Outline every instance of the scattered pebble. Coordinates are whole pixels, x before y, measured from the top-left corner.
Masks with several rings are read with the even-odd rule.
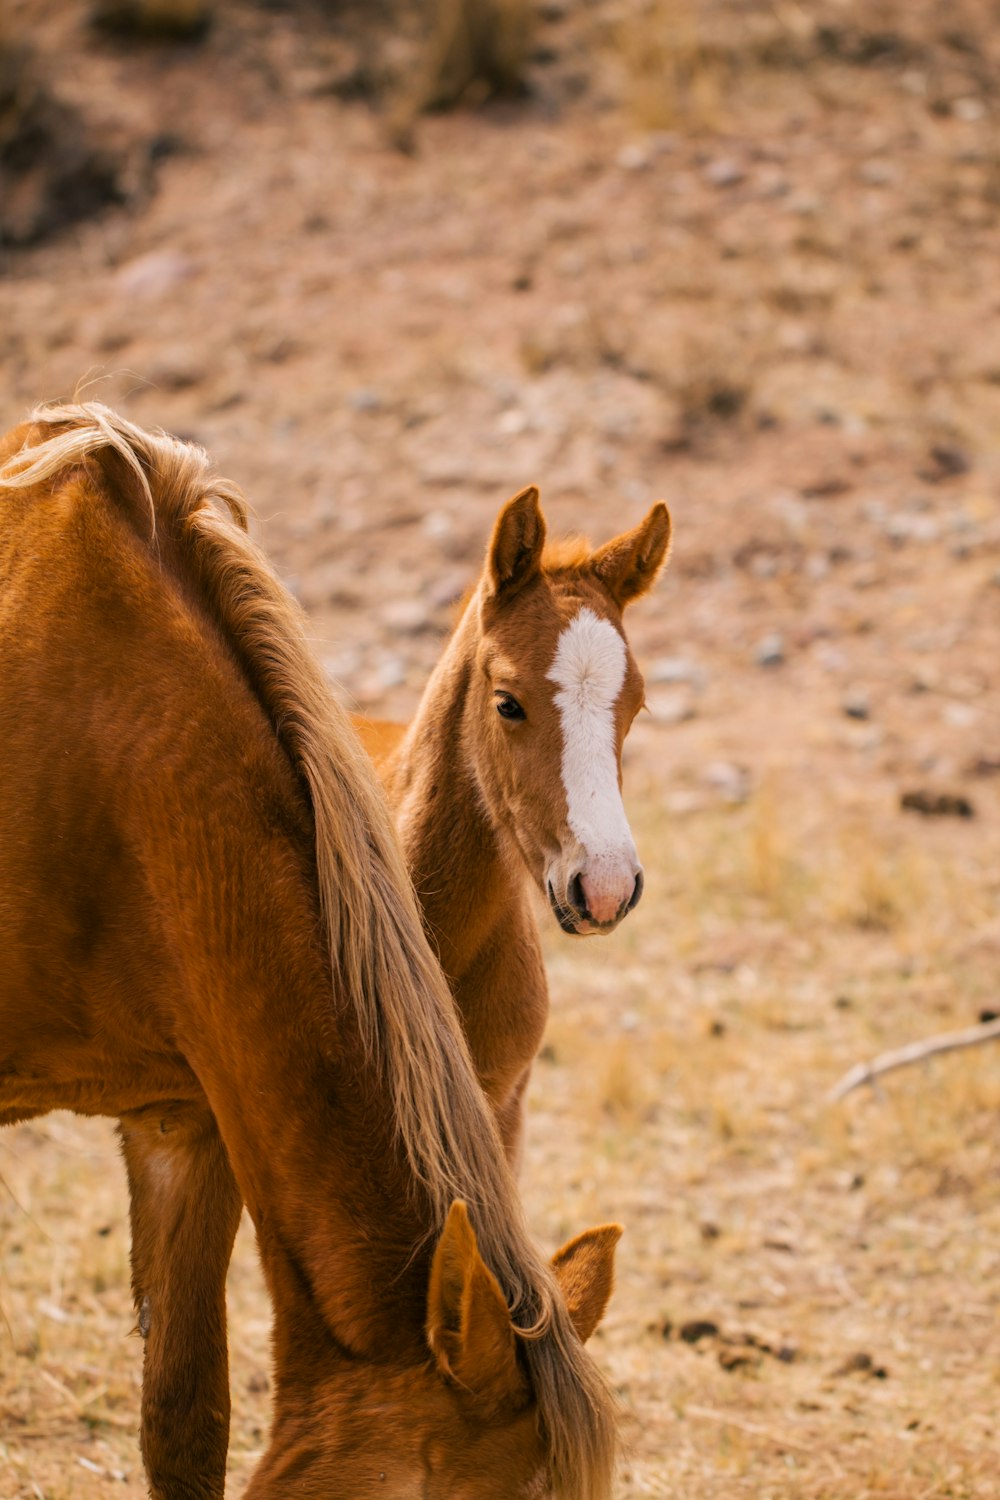
[[[425,514],[421,521],[421,528],[429,538],[439,540],[451,535],[454,530],[454,522],[452,517],[448,512],[441,510],[434,510]]]
[[[900,799],[900,809],[916,812],[922,815],[936,817],[947,816],[970,819],[974,816],[974,809],[970,800],[961,793],[935,792],[924,789],[913,789],[902,793]]]
[[[669,726],[686,722],[696,716],[696,709],[689,692],[682,689],[673,691],[654,691],[647,693],[646,705],[654,723],[663,726]]]
[[[855,689],[848,693],[842,701],[842,708],[845,715],[850,718],[857,720],[868,720],[870,716],[870,703],[867,693],[860,689]]]
[[[973,705],[962,702],[949,702],[943,707],[942,716],[946,723],[956,728],[963,729],[971,728],[977,721],[980,714]]]
[[[616,159],[619,167],[626,171],[634,172],[648,169],[652,161],[652,154],[647,143],[633,142],[622,147],[619,151]]]
[[[190,257],[178,251],[164,250],[151,252],[127,262],[118,269],[115,278],[116,290],[123,296],[150,299],[161,297],[172,291],[195,274],[198,268],[197,263]]]
[[[397,598],[387,601],[379,610],[381,621],[391,630],[406,635],[415,635],[434,628],[426,603],[420,599]]]
[[[751,787],[751,777],[747,769],[734,763],[722,761],[712,761],[705,768],[703,774],[704,781],[721,794],[725,800],[734,804],[745,801],[749,795]]]
[[[687,683],[700,686],[705,682],[706,674],[698,664],[686,658],[677,656],[659,657],[649,663],[645,671],[646,682],[652,684],[674,684]]]
[[[208,368],[205,362],[203,347],[193,345],[185,345],[165,348],[145,367],[144,374],[152,386],[160,390],[174,392],[188,389],[203,383],[208,373]]]
[[[716,187],[723,188],[737,185],[745,179],[746,173],[742,165],[732,158],[720,158],[706,165],[703,174],[707,182]]]
[[[832,1372],[835,1378],[856,1374],[868,1375],[872,1378],[884,1380],[888,1377],[888,1370],[884,1366],[877,1364],[870,1354],[863,1351],[859,1351],[850,1355],[845,1361]]]
[[[981,755],[970,762],[967,769],[969,775],[980,777],[987,777],[1000,774],[1000,756],[994,755]]]
[[[713,1321],[705,1319],[695,1319],[683,1323],[678,1329],[678,1337],[683,1341],[690,1344],[696,1343],[705,1338],[719,1336],[719,1326]]]
[[[518,436],[528,428],[528,419],[525,413],[515,408],[510,408],[499,415],[497,422],[497,431],[504,436]]]
[[[347,403],[353,411],[360,413],[369,413],[381,411],[384,404],[383,399],[378,391],[368,388],[360,388],[348,393]]]
[[[773,667],[783,664],[785,660],[785,651],[783,637],[777,633],[771,633],[762,638],[758,643],[754,652],[754,658],[757,665],[764,667]]]
[[[937,444],[931,447],[926,464],[921,468],[920,478],[932,484],[967,473],[971,467],[971,459],[967,451],[956,445],[950,444]]]
[[[862,165],[859,176],[867,185],[880,187],[887,186],[896,181],[898,173],[895,167],[891,162],[881,159],[872,159]]]

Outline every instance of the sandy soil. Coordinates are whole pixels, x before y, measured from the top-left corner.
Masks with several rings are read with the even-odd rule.
[[[345,700],[387,717],[410,713],[505,496],[537,480],[553,530],[612,536],[666,497],[677,539],[668,577],[629,620],[651,707],[629,744],[627,778],[634,824],[651,879],[642,907],[607,944],[548,939],[555,1014],[534,1085],[524,1187],[538,1237],[553,1245],[593,1219],[625,1222],[619,1291],[595,1348],[622,1394],[628,1447],[619,1493],[705,1500],[924,1500],[998,1495],[1000,1204],[997,1193],[1000,1056],[987,1048],[930,1064],[832,1107],[824,1095],[847,1065],[896,1042],[969,1023],[998,1004],[1000,853],[1000,182],[993,13],[986,3],[809,6],[545,4],[527,100],[421,120],[409,155],[393,146],[383,99],[349,99],[375,58],[410,67],[407,34],[331,7],[268,8],[227,0],[202,44],[137,47],[94,37],[76,0],[17,0],[55,86],[122,155],[130,202],[2,260],[2,423],[76,388],[205,444],[253,500],[262,539],[312,618],[317,648]],[[140,1350],[129,1334],[126,1204],[110,1128],[60,1116],[0,1137],[0,1500],[144,1494],[134,1435]],[[246,1234],[232,1271],[234,1418],[231,1493],[238,1496],[267,1429],[267,1307]],[[908,792],[966,798],[972,817],[923,817],[900,807]]]

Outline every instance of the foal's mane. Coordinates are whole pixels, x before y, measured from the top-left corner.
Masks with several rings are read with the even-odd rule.
[[[147,432],[97,402],[36,409],[23,447],[0,467],[0,489],[29,489],[83,468],[106,494],[135,488],[149,510],[154,533],[159,521],[180,537],[192,582],[230,644],[281,743],[308,790],[314,816],[318,888],[330,952],[345,994],[352,998],[370,1055],[381,1070],[401,1142],[439,1230],[455,1197],[468,1201],[484,1258],[500,1281],[515,1319],[549,1449],[554,1486],[561,1500],[607,1500],[614,1453],[614,1408],[602,1379],[576,1337],[550,1271],[528,1237],[517,1193],[470,1060],[451,994],[424,935],[420,914],[384,797],[369,761],[307,644],[302,613],[247,532],[247,507],[238,486],[218,475],[205,451],[160,431]]]

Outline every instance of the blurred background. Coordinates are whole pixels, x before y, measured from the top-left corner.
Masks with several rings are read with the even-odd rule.
[[[202,443],[251,498],[259,537],[308,613],[316,649],[347,705],[398,719],[411,714],[505,497],[537,481],[552,530],[606,540],[666,498],[675,518],[669,573],[627,619],[650,706],[627,745],[626,796],[649,881],[643,904],[615,936],[585,945],[547,934],[554,1016],[533,1084],[523,1185],[538,1238],[554,1246],[592,1220],[624,1221],[619,1290],[594,1348],[622,1396],[628,1445],[619,1494],[706,1500],[996,1500],[1000,1379],[1000,1056],[994,1045],[934,1061],[831,1105],[825,1095],[846,1067],[887,1047],[994,1016],[1000,1004],[1000,8],[989,0],[305,0],[0,0],[0,416],[6,429],[38,402],[81,394]],[[135,1434],[140,1351],[128,1332],[127,1209],[111,1127],[60,1116],[0,1136],[0,1499],[144,1494]],[[267,1428],[267,1304],[245,1234],[233,1269],[233,1496],[241,1493]]]

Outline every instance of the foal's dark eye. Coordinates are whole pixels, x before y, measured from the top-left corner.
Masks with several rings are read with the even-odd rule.
[[[509,693],[497,693],[497,710],[501,717],[513,721],[524,720],[526,716],[520,704]]]

